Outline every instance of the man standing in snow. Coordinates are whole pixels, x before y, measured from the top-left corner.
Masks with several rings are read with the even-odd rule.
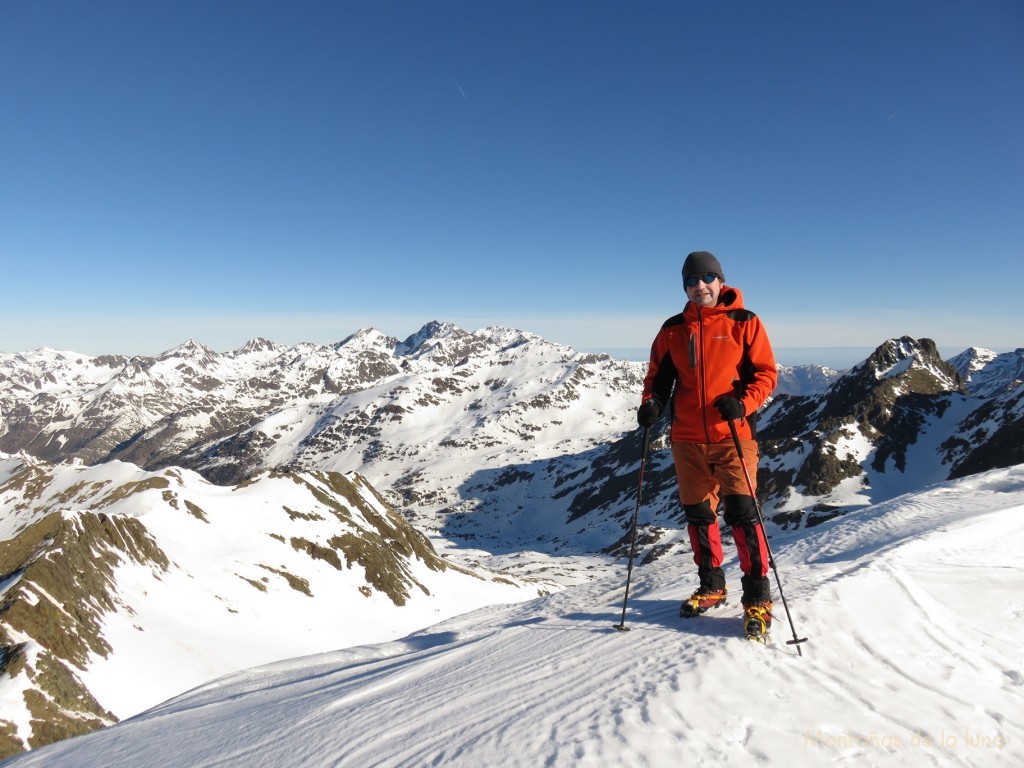
[[[777,372],[773,352],[763,325],[754,313],[744,308],[740,290],[724,284],[724,272],[718,259],[709,252],[700,251],[688,254],[681,273],[688,301],[683,311],[665,322],[654,340],[637,420],[642,427],[653,427],[671,398],[671,441],[678,486],[700,582],[696,591],[682,603],[681,616],[693,617],[726,602],[727,588],[722,564],[724,557],[718,520],[719,502],[724,502],[724,520],[732,529],[742,572],[742,597],[747,635],[762,636],[770,629],[772,608],[768,548],[750,486],[756,482],[758,451],[755,435],[754,413],[776,388]],[[735,425],[747,467],[745,475],[729,421]]]

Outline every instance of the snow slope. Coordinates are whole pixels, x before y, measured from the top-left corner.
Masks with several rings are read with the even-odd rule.
[[[803,531],[775,534],[772,543],[798,633],[810,638],[798,657],[778,602],[773,644],[764,648],[741,638],[737,602],[697,620],[678,619],[678,601],[693,586],[693,565],[675,555],[635,569],[626,633],[613,631],[621,612],[624,570],[526,603],[482,608],[396,641],[271,664],[216,680],[114,727],[14,757],[4,766],[148,766],[635,766],[724,765],[1016,766],[1024,763],[1024,655],[1019,637],[1024,619],[1024,572],[1016,534],[1024,532],[1024,465],[932,486]],[[726,569],[732,586],[739,587],[735,559]]]
[[[22,745],[39,745],[119,719],[127,718],[210,679],[272,661],[357,645],[393,640],[449,617],[483,606],[528,599],[558,589],[558,585],[459,565],[437,554],[429,540],[386,505],[361,476],[323,473],[263,473],[238,486],[215,486],[188,469],[170,468],[153,473],[116,460],[89,468],[80,462],[53,465],[26,455],[0,455],[0,736],[9,733]],[[96,699],[95,707],[80,704],[85,697]]]

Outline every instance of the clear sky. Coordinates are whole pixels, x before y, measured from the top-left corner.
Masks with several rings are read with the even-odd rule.
[[[1024,347],[1024,4],[1018,0],[696,1],[349,2],[312,0],[0,1],[0,352],[47,346],[87,353],[154,354],[192,338],[223,352],[259,335],[281,343],[332,343],[368,325],[403,339],[429,320],[449,320],[467,329],[511,325],[581,349],[648,347],[662,320],[682,309],[681,261],[690,250],[710,249],[766,325],[776,347],[874,347],[892,336],[931,336],[945,349]]]

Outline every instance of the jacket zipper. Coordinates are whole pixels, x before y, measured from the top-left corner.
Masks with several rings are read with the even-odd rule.
[[[698,377],[700,392],[701,415],[702,423],[705,433],[707,443],[711,443],[710,433],[708,428],[707,409],[707,394],[705,374],[706,369],[705,348],[703,337],[703,307],[697,306],[698,326],[698,340],[699,354],[697,354],[698,366]]]

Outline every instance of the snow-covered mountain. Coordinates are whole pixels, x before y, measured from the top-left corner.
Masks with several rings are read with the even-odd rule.
[[[819,393],[827,389],[843,372],[824,366],[816,365],[785,366],[780,364],[777,368],[778,372],[778,380],[774,395],[811,395]]]
[[[538,559],[524,550],[559,556],[606,547],[621,538],[633,491],[631,478],[641,450],[634,415],[645,365],[585,354],[520,331],[494,327],[472,333],[434,321],[403,342],[365,329],[332,346],[299,345],[287,348],[261,339],[223,355],[190,341],[156,358],[89,358],[50,351],[0,357],[0,450],[28,452],[53,461],[77,458],[89,463],[119,458],[152,470],[182,465],[217,483],[239,483],[254,471],[287,469],[360,473],[422,531],[481,549],[483,565],[534,568]],[[887,341],[863,363],[841,374],[816,367],[780,371],[802,395],[778,393],[759,418],[764,460],[759,478],[766,509],[780,525],[807,524],[917,488],[923,475],[929,482],[1022,462],[1020,354],[999,355],[972,349],[947,364],[930,341],[905,338]],[[681,543],[670,458],[663,435],[656,443],[651,465],[651,506],[658,511],[648,535],[657,552]],[[967,394],[963,382],[984,382],[983,395]],[[575,567],[560,574],[571,582]]]
[[[543,470],[549,461],[577,475],[588,471],[589,455],[632,428],[644,365],[583,353],[513,329],[493,328],[470,334],[450,324],[432,323],[402,343],[371,330],[360,331],[334,347],[301,346],[287,349],[259,341],[222,356],[191,342],[156,358],[134,358],[112,372],[91,359],[52,353],[52,364],[65,369],[54,375],[36,361],[8,355],[0,365],[7,374],[0,382],[0,450],[27,452],[52,461],[78,458],[87,463],[122,459],[152,470],[181,465],[217,483],[240,483],[254,471],[290,469],[361,473],[418,526],[430,531],[461,529],[468,539],[482,520],[518,518],[497,533],[518,537],[501,545],[509,552],[540,536],[545,550],[552,516],[564,520],[565,503],[560,498],[537,509],[528,499],[547,499],[565,478]],[[497,499],[501,514],[491,517],[483,497]],[[521,481],[538,480],[528,491],[517,493]],[[521,518],[524,513],[538,516],[533,527]]]
[[[970,348],[949,360],[950,364],[958,370],[965,385],[971,394],[982,397],[989,397],[1016,388],[1024,379],[1024,347],[1009,353],[998,354],[990,350],[978,348]]]
[[[606,355],[585,354],[512,329],[492,328],[470,334],[449,323],[430,323],[403,343],[371,329],[360,331],[334,346],[299,345],[287,348],[260,339],[223,355],[190,341],[155,358],[93,358],[43,349],[27,355],[0,355],[0,449],[11,454],[22,450],[52,462],[76,457],[89,464],[119,458],[151,470],[174,465],[194,468],[213,482],[238,483],[253,471],[282,464],[351,471],[389,459],[408,465],[408,448],[374,439],[386,433],[412,434],[422,451],[450,453],[468,440],[478,447],[502,448],[517,442],[551,442],[565,436],[590,436],[628,427],[643,364],[611,361]]]
[[[470,334],[449,323],[431,322],[403,342],[368,328],[330,347],[302,344],[289,348],[256,338],[238,350],[221,354],[191,340],[154,358],[93,357],[45,349],[23,354],[0,354],[0,450],[11,453],[23,451],[53,462],[77,458],[89,464],[119,458],[151,470],[169,466],[190,466],[214,482],[240,482],[253,470],[272,468],[275,462],[321,468],[328,454],[333,461],[339,431],[361,443],[361,455],[350,456],[345,471],[359,471],[382,458],[374,455],[389,424],[432,420],[430,447],[451,448],[471,432],[477,443],[546,442],[568,435],[601,435],[629,428],[644,364],[588,354],[515,330],[494,327]],[[780,394],[810,394],[820,391],[839,374],[819,366],[780,367]],[[363,396],[362,413],[356,417],[345,406],[354,403]]]
[[[454,564],[437,553],[429,540],[385,503],[361,476],[320,472],[262,473],[237,486],[214,486],[191,471],[173,468],[151,473],[126,463],[50,465],[32,457],[0,454],[0,648],[0,756],[106,726],[211,678],[270,661],[395,638],[436,621],[484,605],[526,599],[558,587]]]
[[[983,355],[943,362],[932,340],[904,337],[886,342],[862,363],[840,376],[825,392],[812,396],[775,398],[762,415],[759,433],[764,459],[759,477],[777,523],[812,525],[845,510],[881,501],[931,482],[1024,462],[1021,445],[1024,434],[1024,386],[1005,355],[991,356],[973,372],[987,382],[988,397],[970,396],[962,386],[967,369],[959,369],[951,363],[985,359]]]
[[[733,604],[698,619],[679,619],[678,603],[693,581],[688,557],[665,558],[636,570],[626,618],[627,633],[618,632],[625,570],[525,603],[484,607],[396,640],[276,663],[211,681],[121,724],[13,758],[9,768],[108,768],[190,768],[200,766],[293,768],[443,765],[457,767],[749,765],[1000,767],[1024,763],[1024,661],[1018,636],[1024,612],[1024,579],[1015,533],[1024,533],[1024,469],[1017,466],[940,484],[808,529],[774,534],[773,543],[797,634],[808,639],[797,657],[785,613],[777,609],[772,644],[765,648],[741,639],[739,609]],[[729,580],[739,579],[734,558],[726,568]]]
[[[0,355],[0,451],[25,452],[53,462],[77,458],[89,464],[118,458],[151,470],[177,466],[192,468],[214,483],[239,483],[254,471],[286,468],[360,473],[418,524],[471,535],[477,509],[515,516],[529,508],[546,519],[570,506],[573,520],[585,517],[588,503],[613,495],[605,472],[601,489],[589,482],[591,465],[628,466],[635,423],[633,417],[645,365],[576,351],[527,333],[497,327],[469,333],[449,323],[430,323],[402,343],[369,328],[335,345],[285,347],[259,339],[224,355],[190,341],[155,358],[88,357],[42,349],[25,355]],[[986,453],[986,444],[1020,432],[1012,420],[1019,403],[1021,356],[970,351],[945,364],[928,340],[893,339],[855,369],[841,373],[814,366],[779,370],[783,383],[760,422],[770,459],[763,478],[769,504],[785,512],[816,505],[837,506],[836,482],[853,478],[840,491],[849,497],[864,461],[887,481],[896,477],[919,433],[948,433],[935,478],[1015,463]],[[880,501],[884,492],[891,483],[875,482],[865,500]],[[956,374],[980,390],[968,397]],[[836,459],[836,441],[860,441],[848,451],[842,442]]]

